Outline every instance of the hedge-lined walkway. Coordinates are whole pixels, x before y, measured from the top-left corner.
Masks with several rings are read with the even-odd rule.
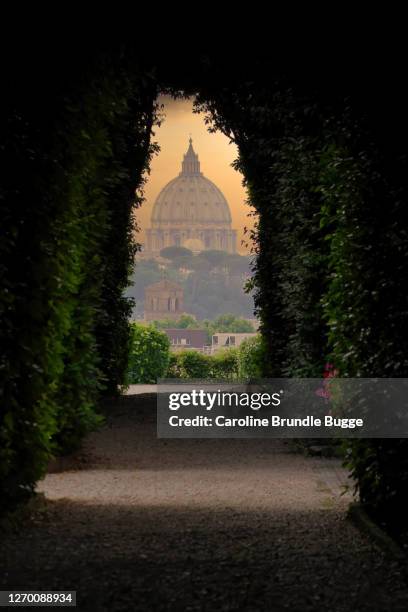
[[[152,403],[140,397],[123,400],[104,430],[89,437],[83,456],[72,463],[68,471],[49,474],[39,487],[48,500],[44,511],[38,512],[18,535],[7,535],[3,541],[0,566],[1,588],[52,589],[77,589],[80,610],[205,610],[268,610],[407,610],[408,591],[397,564],[378,550],[345,519],[348,497],[339,497],[339,482],[344,478],[337,461],[311,458],[292,453],[288,445],[279,441],[257,440],[156,440]]]

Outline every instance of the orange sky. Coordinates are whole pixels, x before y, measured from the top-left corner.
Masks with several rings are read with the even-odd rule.
[[[170,97],[164,96],[158,100],[164,104],[165,119],[160,128],[156,127],[154,140],[160,145],[160,153],[152,159],[151,170],[145,190],[146,200],[136,214],[141,231],[138,237],[139,242],[143,242],[145,228],[150,226],[150,216],[154,202],[164,185],[180,173],[182,157],[187,150],[189,137],[191,133],[194,149],[199,157],[203,174],[217,185],[222,191],[230,206],[232,217],[232,227],[238,230],[237,248],[242,254],[248,250],[240,243],[244,237],[243,230],[244,226],[252,226],[252,219],[246,217],[251,208],[245,204],[246,192],[242,185],[242,176],[232,168],[231,164],[237,156],[236,146],[232,143],[221,133],[210,134],[205,125],[202,115],[192,114],[192,100],[174,100]]]

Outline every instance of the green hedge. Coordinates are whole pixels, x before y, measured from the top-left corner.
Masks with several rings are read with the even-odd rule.
[[[264,350],[262,338],[258,336],[246,340],[237,348],[221,350],[212,355],[208,355],[192,350],[180,351],[171,353],[169,367],[167,373],[168,378],[219,380],[236,380],[260,378],[262,374],[261,368],[264,355]]]
[[[408,293],[405,288],[408,275],[408,189],[406,169],[406,143],[400,142],[400,149],[385,145],[389,137],[385,132],[377,139],[379,125],[374,122],[370,125],[351,101],[337,100],[334,104],[321,92],[314,95],[266,78],[263,87],[254,90],[253,83],[243,84],[232,92],[212,92],[209,100],[201,96],[201,108],[207,111],[213,129],[219,129],[236,142],[240,153],[235,165],[243,174],[251,203],[259,216],[253,234],[257,255],[252,282],[265,350],[262,365],[263,376],[321,376],[326,361],[333,363],[342,376],[406,377],[408,373]],[[407,514],[408,444],[405,440],[356,440],[347,445],[347,462],[363,503],[381,520],[399,529],[405,529],[403,516]]]
[[[170,342],[166,334],[152,326],[147,326],[140,324],[133,323],[131,327],[131,336],[129,361],[127,375],[127,384],[142,384],[157,383],[157,379],[165,377],[170,361]]]
[[[171,355],[169,367],[166,376],[168,378],[193,379],[210,379],[212,370],[211,365],[213,360],[211,356],[202,353],[194,350],[185,350],[177,352],[172,352]]]
[[[405,281],[408,276],[408,234],[401,188],[396,189],[384,173],[378,153],[371,151],[352,155],[350,148],[330,146],[326,148],[322,157],[319,189],[323,197],[321,223],[327,233],[331,281],[322,302],[328,329],[330,359],[340,371],[343,377],[406,377],[408,370],[408,302]],[[345,444],[347,456],[346,462],[356,482],[361,501],[376,518],[396,532],[406,529],[405,518],[408,511],[407,485],[408,481],[408,440],[350,440]],[[396,171],[402,161],[395,160]]]
[[[214,354],[211,359],[211,377],[215,379],[232,380],[236,378],[239,374],[239,360],[240,350],[232,347],[227,349],[221,349]]]
[[[238,377],[241,379],[258,379],[262,378],[263,368],[263,364],[265,357],[265,348],[263,339],[261,335],[257,335],[257,336],[244,340],[239,347],[238,358]]]
[[[37,481],[45,472],[50,456],[71,451],[79,445],[82,437],[101,422],[95,407],[102,392],[113,393],[123,381],[128,361],[129,337],[128,313],[131,305],[122,297],[135,249],[132,212],[141,200],[141,193],[135,194],[135,187],[142,187],[142,173],[151,155],[150,130],[154,117],[155,87],[147,77],[140,79],[135,66],[130,78],[122,60],[100,56],[96,64],[72,73],[54,74],[36,85],[29,100],[20,95],[11,96],[4,141],[1,150],[4,177],[1,194],[2,237],[1,250],[0,343],[2,347],[0,374],[0,494],[3,506],[7,507],[31,493]]]

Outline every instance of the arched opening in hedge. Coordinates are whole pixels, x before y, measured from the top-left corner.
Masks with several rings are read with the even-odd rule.
[[[112,395],[123,380],[129,341],[129,305],[123,297],[135,251],[133,236],[136,211],[141,202],[144,176],[154,149],[149,138],[156,119],[155,101],[159,91],[197,95],[197,106],[206,114],[210,129],[221,130],[238,145],[237,167],[242,173],[259,220],[255,233],[257,256],[253,282],[264,345],[263,371],[267,376],[319,376],[326,360],[332,361],[344,376],[406,376],[407,368],[408,309],[405,285],[408,270],[406,149],[402,140],[390,150],[387,132],[374,124],[380,105],[367,112],[355,82],[342,81],[343,90],[327,87],[296,70],[283,78],[279,70],[268,70],[267,59],[251,58],[242,62],[223,60],[211,54],[200,58],[193,54],[181,65],[174,57],[139,59],[133,47],[97,51],[84,63],[84,53],[61,58],[61,73],[56,75],[36,58],[24,58],[24,89],[14,88],[10,95],[2,164],[7,169],[2,202],[5,237],[3,244],[2,344],[3,348],[0,477],[4,499],[13,500],[31,491],[52,453],[70,451],[97,421],[94,406],[102,391]],[[405,487],[408,471],[405,441],[354,442],[349,457],[364,502],[383,516],[400,518],[406,510]],[[43,68],[33,78],[31,62]]]

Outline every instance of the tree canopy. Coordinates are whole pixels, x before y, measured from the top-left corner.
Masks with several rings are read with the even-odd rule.
[[[193,254],[191,250],[187,248],[180,246],[170,246],[166,247],[160,251],[160,256],[167,259],[174,260],[181,257],[191,257]]]

